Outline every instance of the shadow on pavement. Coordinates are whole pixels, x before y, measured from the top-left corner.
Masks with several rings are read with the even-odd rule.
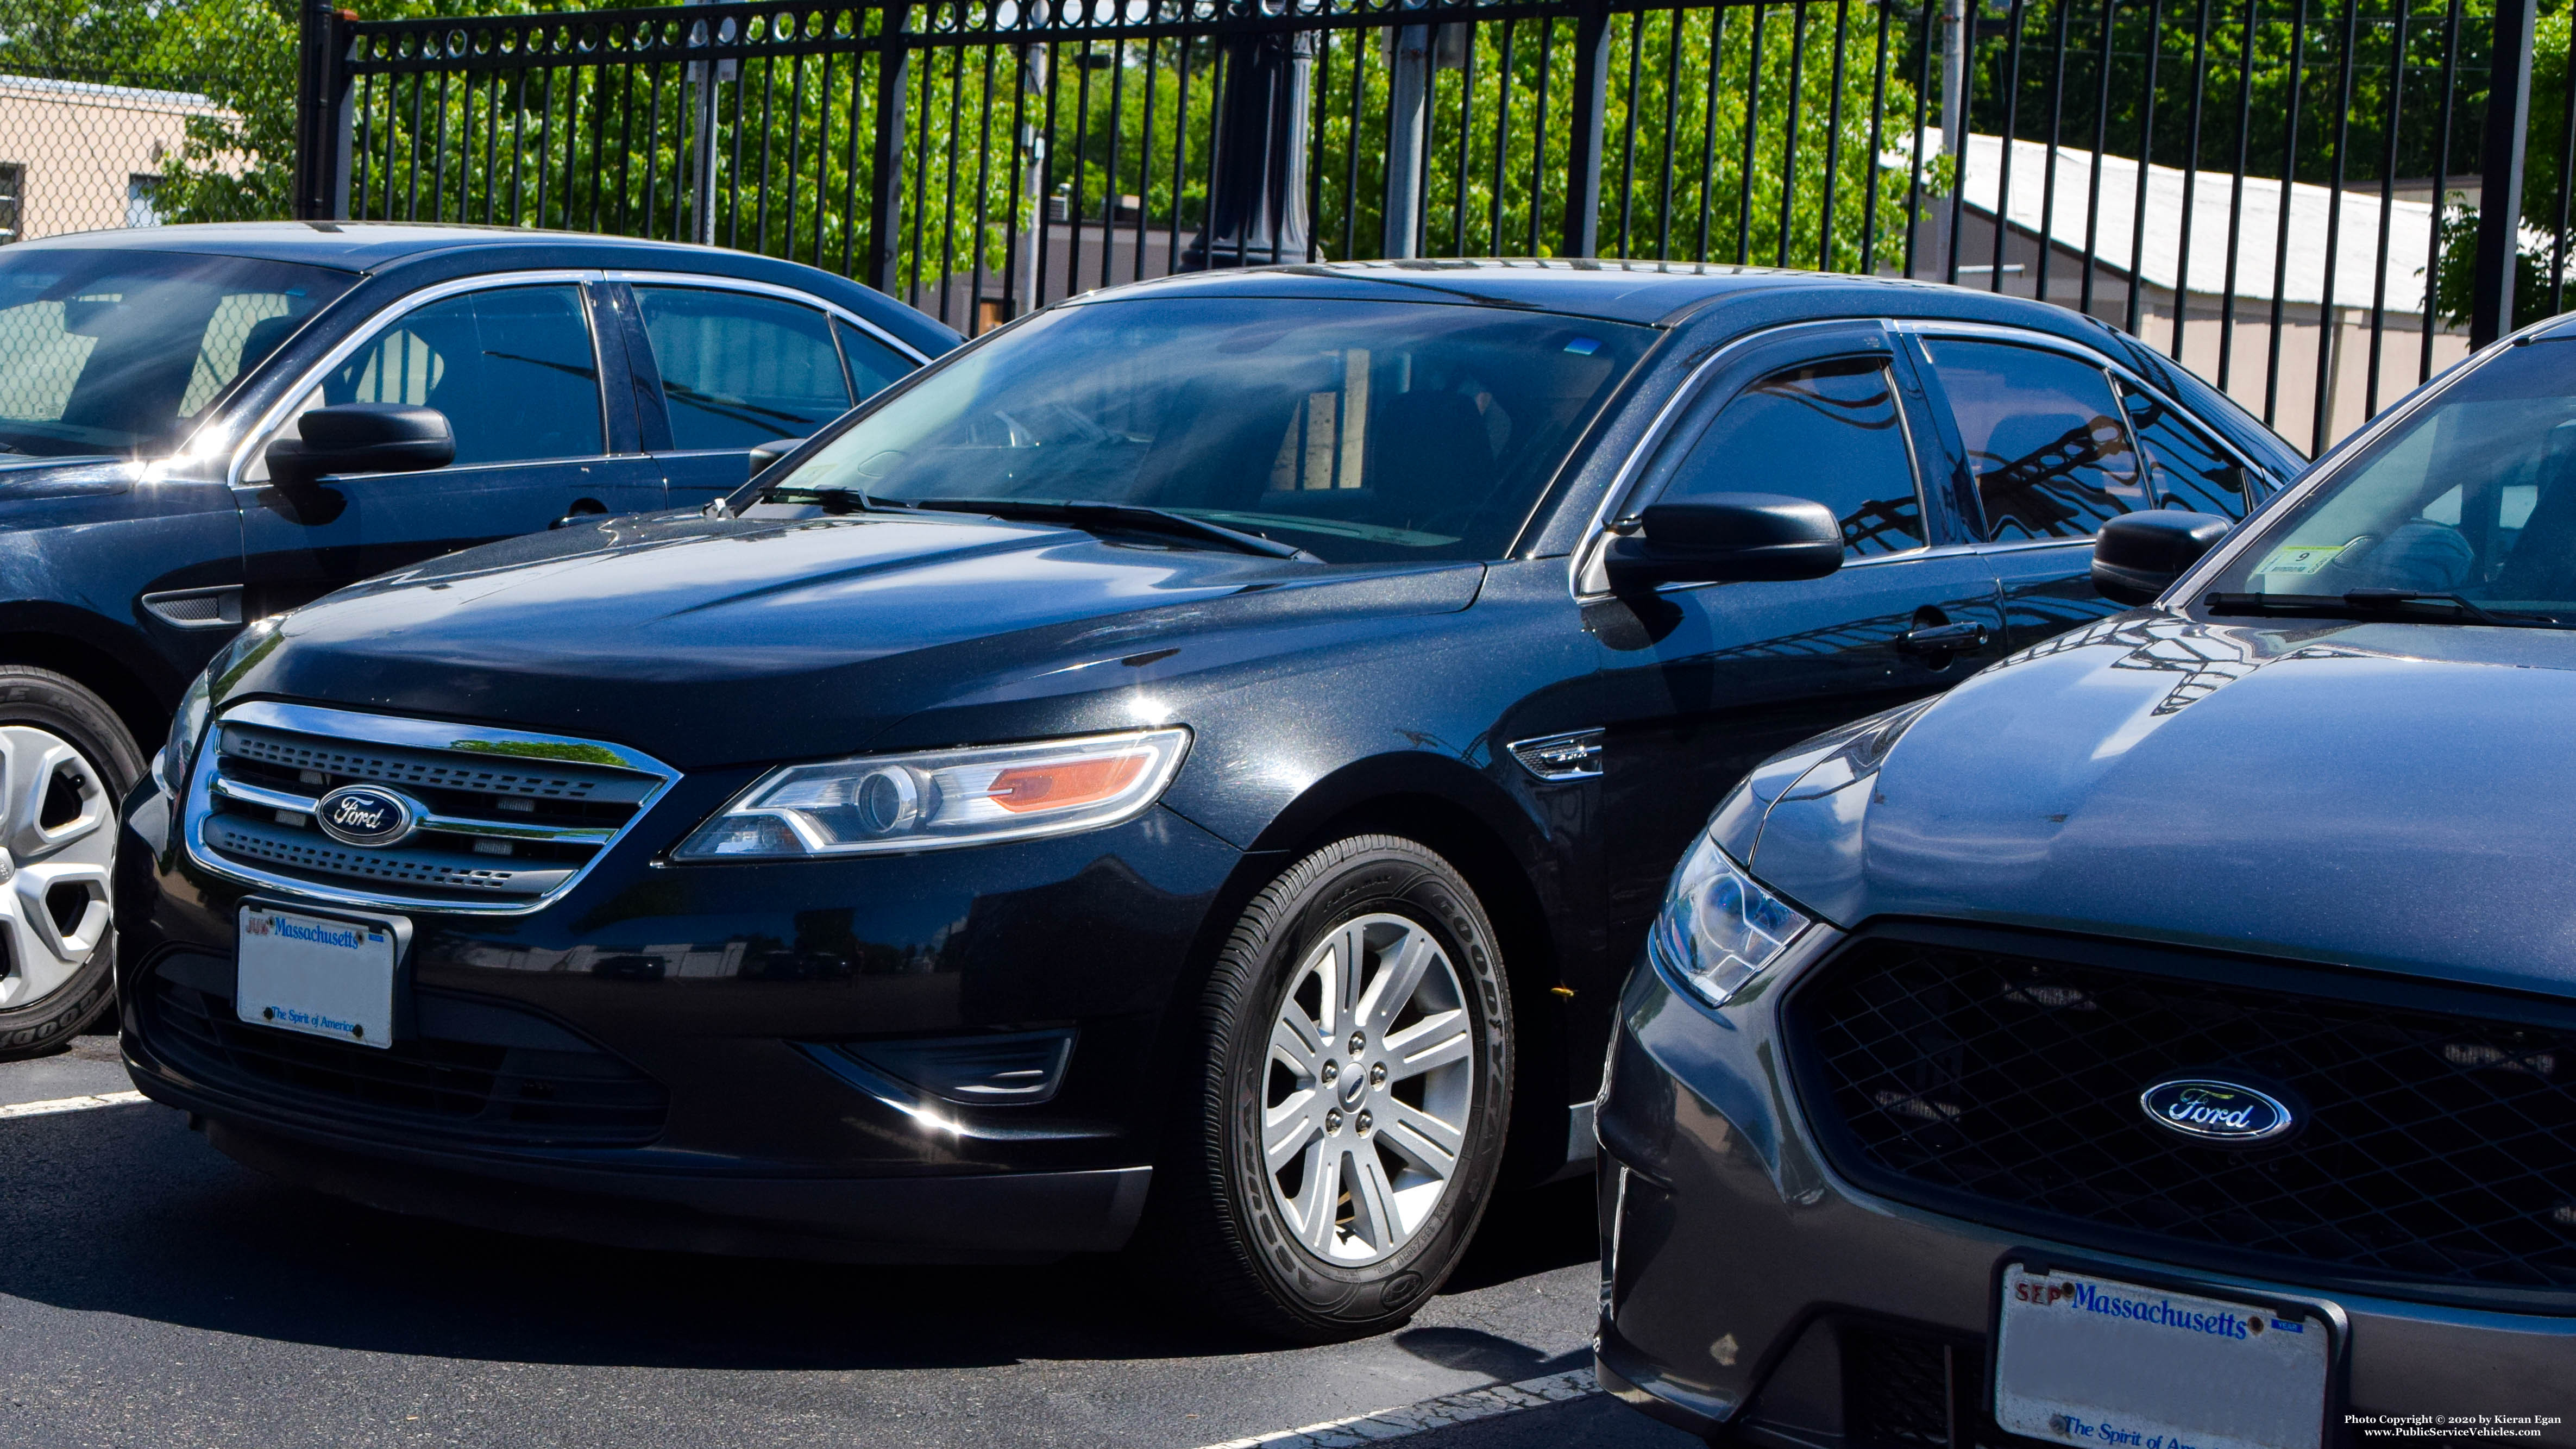
[[[1130,1257],[1077,1259],[1038,1267],[860,1267],[612,1250],[463,1228],[366,1209],[270,1182],[223,1159],[163,1108],[132,1107],[0,1123],[0,1222],[0,1293],[61,1307],[288,1342],[455,1359],[664,1367],[833,1369],[967,1367],[1030,1360],[1192,1357],[1276,1349],[1188,1313]],[[1587,1260],[1595,1254],[1587,1183],[1509,1195],[1495,1204],[1453,1293]],[[1553,1370],[1528,1350],[1492,1336],[1422,1328],[1398,1343],[1426,1359],[1510,1379]]]

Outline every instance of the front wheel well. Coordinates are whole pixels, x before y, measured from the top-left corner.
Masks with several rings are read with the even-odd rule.
[[[64,675],[100,696],[112,708],[147,761],[168,730],[169,710],[141,678],[107,654],[87,644],[58,635],[38,633],[0,633],[0,664],[16,664],[49,670]]]

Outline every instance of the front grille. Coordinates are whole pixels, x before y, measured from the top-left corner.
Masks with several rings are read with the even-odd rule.
[[[348,904],[497,911],[534,909],[567,890],[670,784],[675,772],[640,754],[597,742],[256,701],[227,712],[201,750],[189,804],[189,842],[199,859],[238,877]],[[406,838],[381,848],[346,844],[325,834],[313,817],[320,796],[348,784],[391,788],[419,807],[420,827]]]
[[[660,1135],[668,1109],[665,1089],[621,1060],[540,1019],[485,1003],[472,1004],[473,1018],[505,1029],[481,1035],[519,1035],[545,1045],[411,1038],[381,1050],[240,1022],[227,995],[179,980],[167,969],[155,973],[141,1002],[149,1047],[181,1072],[212,1087],[326,1116],[353,1118],[376,1130],[535,1146],[628,1146],[649,1143]]]
[[[2434,1010],[2427,991],[2345,982],[2303,969],[2152,957],[2069,942],[2064,959],[1956,944],[1861,938],[1794,995],[1789,1010],[1793,1051],[1829,1156],[1863,1186],[1934,1208],[2121,1251],[2348,1281],[2521,1291],[2576,1289],[2576,1025],[2576,1015],[2449,991]],[[2283,1140],[2234,1147],[2195,1141],[2151,1123],[2138,1099],[2156,1081],[2196,1073],[2287,1090],[2304,1124]]]

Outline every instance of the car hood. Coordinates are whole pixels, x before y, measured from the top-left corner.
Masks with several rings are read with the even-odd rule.
[[[228,681],[226,699],[265,696],[562,733],[621,742],[683,768],[849,753],[908,715],[969,702],[1116,694],[1122,712],[1108,727],[1132,727],[1134,671],[1090,667],[1144,657],[1169,636],[1340,615],[1437,612],[1463,608],[1474,598],[1482,570],[1472,563],[1342,568],[1221,551],[1114,543],[1073,529],[949,514],[710,519],[693,514],[620,519],[484,546],[348,588],[288,616],[272,644]],[[1076,711],[1054,710],[1068,728],[1099,723]]]
[[[1720,837],[1778,890],[1842,926],[1891,916],[1936,917],[2137,937],[2567,993],[2576,986],[2576,760],[2561,727],[2576,715],[2576,633],[2387,622],[2222,628],[2159,612],[2125,615],[2020,653],[1930,704],[1839,733],[1761,771],[1720,817]]]

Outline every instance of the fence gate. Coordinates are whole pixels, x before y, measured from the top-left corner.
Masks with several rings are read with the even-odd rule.
[[[1874,0],[823,0],[360,23],[316,0],[307,11],[298,182],[301,214],[560,228],[713,243],[789,258],[855,276],[972,334],[1066,294],[1192,268],[1320,259],[1503,256],[1801,267],[1925,277],[2048,298],[2128,328],[2220,384],[2300,444],[2319,449],[2512,321],[2562,309],[2576,129],[2566,14],[2541,18],[2525,0],[2017,0],[1936,10]]]

